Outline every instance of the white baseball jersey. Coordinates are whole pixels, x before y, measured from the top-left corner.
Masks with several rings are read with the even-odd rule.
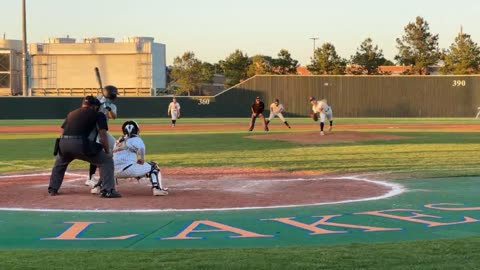
[[[316,113],[319,113],[320,119],[320,123],[321,123],[325,122],[325,118],[326,118],[330,121],[332,121],[333,116],[333,112],[331,108],[324,99],[320,101],[316,101],[318,102],[316,104],[312,106],[312,110]]]
[[[327,101],[317,101],[317,103],[316,104],[312,106],[312,110],[316,113],[322,113],[322,112],[326,114],[330,114],[332,113],[332,109],[331,108],[326,102]]]
[[[180,113],[180,108],[181,108],[179,103],[177,102],[173,102],[173,101],[169,104],[168,108],[168,112],[171,116],[172,120],[176,120],[179,117]]]
[[[106,115],[107,122],[107,124],[109,119],[108,113],[108,109],[107,111],[106,107],[110,107],[112,111],[116,116],[117,114],[117,109],[116,105],[110,102],[109,100],[102,96],[103,97],[97,97],[97,99],[103,104],[99,107],[98,111]],[[108,132],[107,131],[107,135],[109,147],[110,151],[113,151],[116,139]],[[100,143],[99,137],[98,134],[95,142]],[[95,131],[90,135],[91,137],[93,133],[96,133],[96,131]]]
[[[275,102],[270,105],[270,115],[268,119],[270,121],[276,116],[278,116],[281,120],[281,121],[285,122],[285,120],[282,113],[284,109],[283,104],[279,103],[278,106]]]
[[[124,170],[127,166],[131,166],[128,168],[131,175],[123,175],[120,177],[132,177],[143,176],[151,170],[151,166],[147,163],[142,164],[138,164],[137,161],[139,158],[144,160],[145,152],[145,145],[143,141],[140,137],[131,137],[121,141],[121,137],[117,142],[113,151],[114,169],[114,173],[118,178],[120,173],[124,172]]]
[[[270,105],[270,111],[275,114],[282,113],[284,109],[284,108],[283,104],[279,103],[278,106],[275,102]]]
[[[99,100],[102,104],[99,109],[99,112],[101,112],[105,114],[107,118],[107,122],[109,120],[108,113],[108,109],[107,111],[106,107],[110,107],[112,111],[116,116],[117,114],[117,108],[115,104],[110,102],[108,99],[102,96]]]

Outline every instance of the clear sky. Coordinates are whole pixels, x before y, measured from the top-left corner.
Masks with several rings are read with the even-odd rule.
[[[418,16],[422,17],[429,23],[431,32],[440,36],[440,48],[448,48],[458,33],[462,24],[465,33],[470,34],[476,43],[480,43],[480,1],[474,0],[363,0],[296,0],[119,0],[27,0],[27,34],[29,43],[43,42],[47,37],[64,37],[68,35],[80,41],[84,37],[98,36],[115,37],[117,42],[128,36],[145,36],[154,37],[156,41],[167,45],[167,64],[171,64],[175,56],[181,55],[186,51],[193,51],[200,60],[213,63],[225,58],[237,48],[251,56],[258,54],[274,56],[283,48],[289,50],[293,58],[299,60],[302,65],[309,64],[313,49],[312,37],[317,37],[316,46],[328,41],[334,44],[340,56],[349,59],[365,38],[370,37],[383,51],[386,58],[392,60],[397,52],[395,40],[404,34],[404,27]],[[0,34],[6,33],[6,39],[21,39],[21,0],[2,0],[0,6]]]

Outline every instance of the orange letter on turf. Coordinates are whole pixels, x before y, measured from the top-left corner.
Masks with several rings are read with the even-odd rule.
[[[480,210],[480,207],[467,207],[451,208],[445,207],[447,208],[441,207],[438,206],[447,205],[453,205],[451,206],[464,205],[462,204],[444,203],[440,203],[438,204],[428,204],[424,206],[424,207],[432,209],[442,210],[451,211],[476,211]]]
[[[276,221],[296,227],[304,229],[310,231],[310,235],[325,234],[332,234],[345,233],[348,231],[336,231],[328,230],[321,228],[316,227],[319,225],[323,225],[339,227],[359,229],[363,229],[367,232],[388,231],[397,230],[402,230],[399,228],[390,228],[374,227],[358,225],[347,224],[341,223],[329,222],[327,221],[335,217],[342,216],[340,215],[329,215],[325,216],[313,216],[316,217],[320,217],[320,220],[311,224],[307,224],[296,221],[294,221],[292,217],[288,218],[284,218],[264,219],[265,220],[271,220]]]
[[[189,237],[188,235],[191,233],[198,233],[219,232],[230,232],[240,235],[238,236],[230,236],[230,238],[247,238],[270,237],[274,237],[270,235],[263,235],[233,227],[223,224],[208,220],[198,220],[193,222],[186,228],[181,232],[174,237],[162,238],[162,240],[183,240],[202,239],[202,237]],[[195,230],[201,224],[213,227],[218,229]]]
[[[443,218],[437,216],[427,215],[419,213],[413,212],[420,210],[404,209],[392,209],[388,210],[374,211],[359,213],[355,213],[362,215],[371,215],[400,220],[411,222],[419,223],[428,225],[428,227],[432,227],[445,226],[460,224],[477,222],[478,220],[468,217],[464,217],[464,221],[456,222],[444,223],[425,220],[417,219],[422,217],[437,218]],[[412,216],[399,216],[391,214],[387,214],[384,212],[397,212],[395,211],[404,212],[412,212]]]
[[[106,222],[64,222],[67,223],[74,224],[71,226],[65,231],[58,236],[54,238],[43,238],[40,240],[125,240],[136,236],[139,234],[134,234],[115,237],[103,238],[78,238],[77,236],[88,228],[90,225],[95,224],[101,224]]]

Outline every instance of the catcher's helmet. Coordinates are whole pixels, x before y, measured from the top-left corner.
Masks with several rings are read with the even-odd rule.
[[[91,95],[87,96],[85,96],[82,101],[82,105],[87,106],[100,106],[101,104],[99,100],[95,97]]]
[[[118,94],[118,88],[112,85],[107,85],[107,87],[106,85],[102,91],[103,96],[109,99],[114,99],[116,98]]]
[[[140,131],[139,126],[137,123],[137,122],[130,120],[131,121],[126,121],[122,126],[122,130],[124,135],[126,135],[130,137],[133,136],[138,135],[139,131]]]

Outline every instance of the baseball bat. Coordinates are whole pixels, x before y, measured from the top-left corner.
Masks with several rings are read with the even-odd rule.
[[[96,78],[100,88],[101,91],[103,88],[101,77],[100,72],[97,66],[96,68],[95,66],[94,71],[95,69]]]

